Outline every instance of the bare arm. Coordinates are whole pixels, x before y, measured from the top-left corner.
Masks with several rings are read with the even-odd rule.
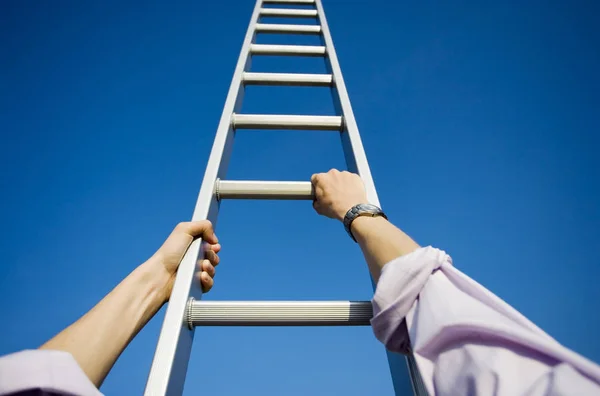
[[[384,265],[396,258],[412,252],[419,248],[419,245],[410,238],[407,234],[382,217],[369,217],[363,216],[355,219],[351,226],[351,231],[359,244],[369,267],[372,276],[375,282],[378,282],[381,271]]]
[[[206,254],[207,259],[200,261],[197,276],[205,293],[213,286],[213,278],[218,260],[217,252],[221,249],[209,221],[192,222],[178,225],[160,249],[147,261],[138,267],[93,308],[78,320],[40,347],[40,349],[58,350],[70,353],[96,387],[100,386],[120,355],[129,343],[169,298],[179,263],[193,240],[198,237],[211,244]]]
[[[359,217],[352,222],[351,232],[359,244],[367,262],[374,281],[378,281],[383,266],[391,260],[409,253],[419,248],[418,244],[402,231],[382,217]],[[342,221],[348,210],[357,204],[368,203],[363,182],[359,176],[345,171],[343,172],[333,169],[327,173],[315,174],[311,179],[315,189],[316,199],[314,203],[315,210],[320,214]]]

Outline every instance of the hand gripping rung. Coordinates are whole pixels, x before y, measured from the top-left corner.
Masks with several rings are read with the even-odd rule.
[[[243,181],[223,180],[217,179],[215,183],[215,194],[217,200],[228,199],[253,199],[276,200],[314,200],[314,191],[311,182],[272,181]]]
[[[311,18],[317,18],[317,10],[303,9],[292,9],[270,8],[263,8],[260,12],[260,16],[271,17],[288,17]]]
[[[235,129],[262,129],[307,130],[330,130],[341,131],[343,126],[343,120],[341,116],[319,116],[297,115],[270,115],[248,114],[232,114],[232,127]]]
[[[256,44],[252,44],[250,47],[250,53],[253,55],[270,55],[293,56],[325,56],[326,52],[325,46],[316,46],[294,45],[278,45]]]
[[[255,25],[255,31],[261,33],[288,34],[321,34],[321,27],[317,25],[306,25],[284,24],[263,24],[259,23]]]
[[[368,301],[197,301],[191,300],[188,306],[187,321],[190,328],[197,326],[349,326],[370,325],[370,321],[373,315],[372,304]]]
[[[265,85],[288,86],[332,86],[332,74],[311,74],[289,73],[262,73],[244,72],[242,77],[245,85]]]
[[[316,2],[313,0],[263,0],[263,4],[276,4],[297,5],[306,5],[313,4]]]

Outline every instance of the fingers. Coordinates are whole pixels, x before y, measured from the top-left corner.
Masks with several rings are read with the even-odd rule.
[[[210,249],[215,253],[219,253],[221,249],[221,245],[217,243],[218,244],[210,245]]]
[[[212,246],[204,250],[204,261],[208,261],[211,264],[215,266],[219,264],[220,259],[217,253],[213,249],[212,251]]]
[[[200,272],[196,274],[196,279],[200,282],[201,286],[202,292],[205,293],[209,292],[212,288],[214,284],[214,280],[213,278],[209,276],[207,272]]]
[[[215,244],[213,245],[206,245],[204,252],[204,259],[199,261],[197,267],[198,271],[196,274],[196,278],[201,286],[203,293],[206,293],[211,290],[214,285],[214,278],[216,274],[216,270],[215,267],[220,263],[220,259],[217,253],[221,250],[221,244]]]
[[[329,172],[323,173],[317,173],[312,175],[310,180],[313,185],[317,186],[323,183],[328,176],[335,176],[341,174],[350,174],[350,172],[346,171],[340,171],[337,169],[333,168],[328,171]]]
[[[189,235],[194,238],[200,237],[205,241],[211,244],[217,244],[218,240],[216,236],[211,222],[207,220],[200,220],[202,221],[186,222],[182,222],[177,225],[176,230],[183,232]]]
[[[213,287],[214,283],[214,279],[216,272],[215,267],[207,260],[202,260],[198,266],[199,271],[194,275],[200,284],[201,288],[204,293],[208,292]]]
[[[321,174],[313,174],[311,177],[311,183],[314,185],[316,185],[318,181],[318,179]]]

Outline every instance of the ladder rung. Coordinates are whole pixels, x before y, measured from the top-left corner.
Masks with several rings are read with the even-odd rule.
[[[294,45],[278,45],[256,44],[252,44],[250,47],[250,51],[252,55],[273,55],[296,56],[324,56],[326,52],[325,46],[316,46]]]
[[[266,181],[242,181],[222,180],[218,179],[215,184],[215,192],[217,200],[228,199],[255,199],[278,200],[314,200],[314,192],[311,182]]]
[[[263,73],[245,72],[243,75],[243,82],[247,85],[265,85],[288,86],[332,86],[332,74],[310,74],[288,73]]]
[[[274,33],[279,34],[283,33],[296,34],[321,34],[321,27],[317,25],[305,25],[283,24],[262,24],[258,23],[255,27],[256,32],[265,33]]]
[[[303,9],[292,9],[270,8],[262,8],[260,12],[260,16],[275,17],[284,17],[317,18],[317,10]]]
[[[275,129],[298,130],[334,130],[341,131],[343,123],[341,116],[318,116],[296,115],[271,115],[249,114],[232,114],[232,125],[234,129]]]
[[[277,4],[298,5],[302,5],[313,4],[316,2],[313,0],[263,0],[263,4]]]
[[[372,304],[368,301],[192,301],[188,307],[187,321],[190,327],[197,326],[346,326],[369,325],[373,315]]]

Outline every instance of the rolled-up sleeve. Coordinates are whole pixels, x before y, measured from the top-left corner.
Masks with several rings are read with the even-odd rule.
[[[98,396],[102,395],[81,369],[71,354],[62,351],[44,350],[26,350],[0,357],[0,395],[65,395]]]
[[[371,323],[375,336],[392,352],[406,353],[411,349],[425,385],[430,395],[600,395],[600,366],[564,347],[513,308],[453,266],[451,259],[444,251],[426,246],[394,260],[384,266],[373,300],[374,316]]]

